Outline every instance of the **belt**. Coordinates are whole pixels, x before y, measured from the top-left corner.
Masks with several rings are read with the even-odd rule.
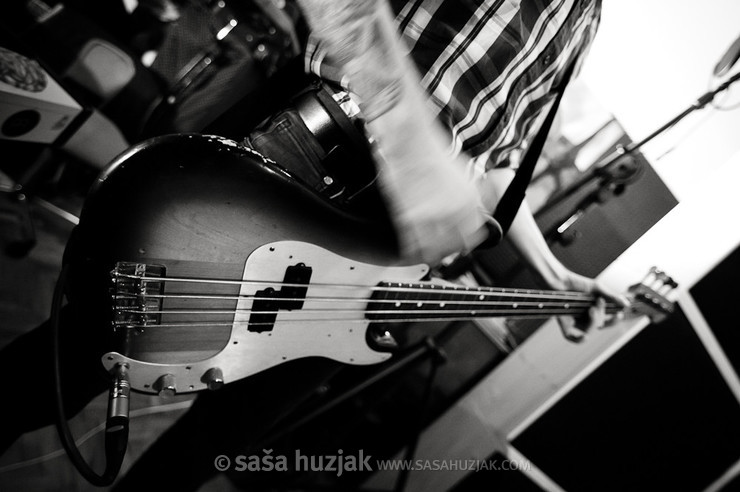
[[[334,99],[332,90],[323,82],[317,81],[311,89],[302,92],[293,99],[293,105],[307,128],[316,139],[325,154],[321,160],[330,180],[338,180],[347,191],[348,199],[353,195],[365,189],[375,181],[376,173],[369,142],[365,135],[342,109]]]
[[[299,115],[308,129],[318,142],[326,155],[330,154],[342,141],[346,139],[341,126],[330,115],[324,104],[321,103],[317,94],[313,91],[308,91],[297,97],[294,102],[295,107]]]

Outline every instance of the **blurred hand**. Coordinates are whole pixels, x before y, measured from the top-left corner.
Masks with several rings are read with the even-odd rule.
[[[367,130],[374,140],[379,184],[395,227],[402,256],[406,261],[423,262],[434,265],[450,254],[470,251],[488,236],[488,230],[477,185],[467,173],[467,158],[453,155],[448,131],[438,121],[413,60],[409,59],[407,46],[400,40],[394,20],[395,16],[388,2],[368,0],[347,2],[331,0],[298,0],[311,27],[311,36],[318,40],[326,53],[323,64],[330,62],[341,75],[342,82],[358,101]]]
[[[404,149],[393,153],[396,165],[387,162],[380,162],[381,172],[379,178],[381,189],[386,198],[396,230],[402,257],[409,261],[420,261],[434,266],[449,254],[469,252],[487,237],[486,217],[482,210],[476,187],[462,173],[463,165],[438,150],[438,143],[430,140],[425,141],[424,135],[413,135],[406,131],[407,137],[415,142]]]

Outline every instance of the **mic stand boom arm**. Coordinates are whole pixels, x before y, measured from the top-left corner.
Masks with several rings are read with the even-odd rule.
[[[728,89],[730,85],[740,79],[740,71],[714,89],[703,94],[689,107],[640,141],[619,147],[601,163],[596,165],[591,172],[585,175],[575,182],[564,191],[556,195],[548,201],[546,208],[552,209],[570,199],[581,189],[591,181],[596,181],[600,184],[596,191],[588,195],[586,199],[581,201],[576,211],[565,219],[555,221],[555,225],[542,232],[548,241],[561,236],[569,228],[585,213],[585,208],[604,199],[601,191],[615,180],[614,176],[615,171],[624,159],[695,111],[701,109],[714,100],[717,95]],[[539,218],[542,214],[538,212],[535,216]]]

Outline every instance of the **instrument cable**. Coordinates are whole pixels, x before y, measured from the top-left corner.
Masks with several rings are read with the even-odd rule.
[[[57,423],[56,427],[63,446],[73,464],[82,475],[86,479],[93,485],[102,487],[111,485],[118,476],[127,449],[129,427],[128,408],[128,381],[125,369],[122,365],[114,379],[109,400],[109,409],[105,437],[105,452],[106,462],[105,469],[102,474],[98,474],[85,460],[82,456],[71,433],[64,408],[61,380],[60,315],[68,272],[68,265],[63,265],[55,287],[52,303],[50,320],[52,336],[52,358],[54,370],[54,386]],[[125,412],[117,411],[111,416],[111,408],[118,409],[121,399],[125,399]]]
[[[159,404],[132,410],[130,416],[131,419],[138,418],[165,413],[178,412],[189,409],[192,404],[192,400],[187,400],[168,404]],[[42,455],[16,462],[0,466],[0,475],[36,465],[50,461],[66,454],[65,448],[59,448]],[[105,430],[106,426],[106,422],[102,422],[89,430],[79,437],[74,440],[78,447],[84,444],[92,438]]]

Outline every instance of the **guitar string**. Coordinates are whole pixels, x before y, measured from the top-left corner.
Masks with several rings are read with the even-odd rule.
[[[283,287],[302,288],[313,287],[347,289],[362,289],[377,292],[388,292],[423,293],[436,292],[448,294],[471,295],[486,293],[491,294],[521,296],[532,296],[549,295],[555,297],[571,296],[576,297],[589,297],[589,295],[576,291],[543,291],[531,289],[519,289],[488,287],[472,287],[427,283],[382,282],[376,285],[348,284],[342,284],[336,283],[332,284],[311,282],[310,284],[294,283],[279,281],[253,280],[239,280],[169,277],[160,277],[140,276],[127,274],[113,273],[114,279],[123,278],[151,283],[187,283],[233,285],[279,286]]]
[[[239,308],[227,310],[223,309],[147,309],[124,306],[114,309],[119,313],[142,314],[203,314],[207,315],[224,314],[256,313],[261,314],[276,314],[280,312],[295,312],[299,311],[304,313],[319,314],[353,313],[374,314],[405,314],[422,312],[427,313],[450,313],[480,311],[475,309],[449,308],[436,310],[420,306],[416,309],[347,309],[337,308],[321,309],[311,308],[307,309],[303,308],[294,310],[284,309],[262,310],[250,308]],[[472,305],[487,307],[494,305],[516,310],[522,307],[535,307],[539,310],[546,308],[565,309],[588,309],[593,304],[581,303],[569,303],[563,306],[553,303],[517,303],[511,306],[511,303],[481,303]],[[430,307],[441,304],[434,301],[434,303],[427,303]],[[488,309],[489,312],[498,312],[500,309]],[[441,303],[443,308],[448,303]],[[403,304],[415,304],[413,303],[400,303]]]
[[[408,302],[421,301],[427,302],[440,301],[447,301],[461,304],[485,302],[483,303],[497,302],[489,299],[505,299],[499,302],[513,301],[529,302],[521,299],[535,299],[539,301],[572,302],[593,302],[593,296],[589,295],[565,297],[542,295],[527,295],[505,296],[468,292],[469,301],[463,296],[458,295],[453,297],[395,299],[391,298],[376,298],[363,296],[359,297],[331,297],[314,295],[303,297],[261,296],[251,294],[243,295],[194,294],[190,293],[159,294],[143,293],[139,294],[123,293],[114,294],[115,298],[125,300],[167,299],[186,300],[222,300],[229,301],[252,300],[287,301],[300,301],[309,300],[319,302],[370,301],[382,303]],[[437,290],[436,295],[443,294]]]
[[[502,298],[493,296],[487,297],[476,295],[474,300],[439,298],[431,298],[423,299],[419,298],[407,299],[380,299],[361,297],[329,297],[317,296],[295,297],[245,295],[241,296],[207,296],[186,294],[182,295],[162,294],[116,294],[113,299],[122,301],[147,300],[208,300],[249,301],[302,302],[307,301],[321,303],[340,303],[344,302],[353,303],[363,303],[394,304],[402,303],[407,304],[417,303],[432,304],[447,303],[457,305],[505,305],[518,304],[522,305],[547,303],[548,304],[593,304],[593,298],[556,299],[541,297],[531,300],[510,299],[494,300]],[[523,299],[532,299],[535,297],[526,297]]]
[[[547,308],[527,309],[489,309],[448,311],[448,310],[371,310],[364,311],[358,310],[301,310],[293,313],[304,315],[328,313],[337,314],[362,314],[404,316],[403,318],[375,319],[363,317],[329,318],[293,318],[281,319],[280,323],[291,322],[396,322],[409,321],[413,319],[426,320],[454,320],[471,319],[495,315],[524,317],[528,316],[547,317],[563,315],[583,314],[590,306],[583,306],[576,308],[570,308],[548,306]],[[193,313],[187,312],[123,310],[130,314],[152,315],[167,314],[187,314],[234,315],[239,313],[231,311]],[[150,325],[132,325],[122,320],[113,323],[122,326],[136,327],[149,326],[190,326],[194,325],[209,326],[209,322],[190,321],[186,323],[181,322]],[[232,323],[222,323],[226,325],[247,323],[251,326],[272,326],[275,322],[248,321],[236,320]],[[253,311],[245,311],[261,315],[274,315],[290,313],[292,311]],[[618,305],[612,305],[605,307],[607,314],[613,314],[622,310]],[[419,318],[408,318],[414,314]],[[446,316],[432,317],[441,314]]]
[[[595,295],[581,292],[521,290],[513,291],[472,291],[411,288],[402,289],[396,288],[394,289],[374,290],[374,295],[413,294],[421,294],[425,296],[447,296],[443,297],[412,298],[408,300],[419,300],[428,301],[445,299],[456,302],[471,302],[464,299],[501,299],[512,300],[529,299],[580,302],[592,302]],[[371,300],[381,302],[394,302],[401,299],[384,299],[367,296],[367,291],[373,289],[365,286],[361,291],[356,293],[361,297],[333,296],[309,296],[300,298],[261,296],[253,294],[235,294],[231,295],[196,293],[189,292],[161,294],[145,292],[131,293],[121,289],[113,295],[121,298],[130,299],[156,298],[161,299],[197,299],[230,300],[260,299],[269,300],[321,300],[341,302],[347,300]],[[310,286],[314,291],[322,288],[312,284],[298,284],[294,286],[306,289]],[[293,286],[292,284],[284,284],[274,283],[270,285]]]
[[[302,319],[280,320],[280,324],[293,323],[302,323],[319,322],[323,324],[336,322],[347,323],[397,323],[474,320],[486,315],[478,313],[477,315],[473,315],[451,319],[447,317],[394,318],[375,320],[357,318],[335,319]],[[155,324],[128,324],[122,323],[116,326],[131,329],[172,328],[190,328],[196,326],[200,328],[233,327],[244,326],[256,327],[263,326],[273,327],[276,323],[268,322],[253,322],[237,320],[233,322],[186,322]],[[576,314],[580,312],[564,311],[549,311],[545,312],[537,311],[526,313],[513,311],[507,314],[512,315],[516,314],[518,319],[537,319]]]

